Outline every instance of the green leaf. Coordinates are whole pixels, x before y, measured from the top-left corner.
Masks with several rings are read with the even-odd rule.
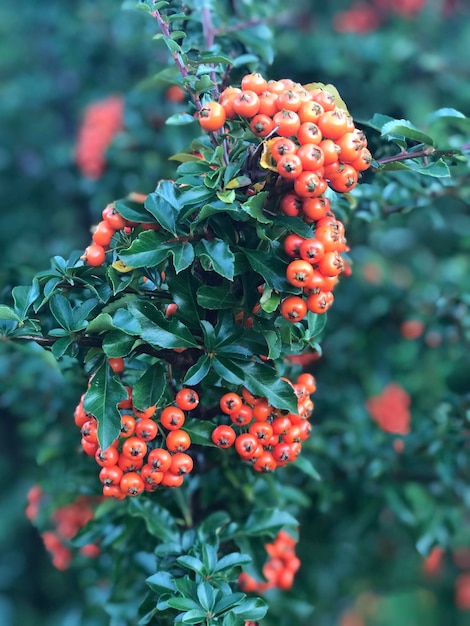
[[[191,326],[196,326],[199,324],[200,314],[194,298],[197,286],[197,282],[189,271],[182,272],[176,276],[170,275],[167,270],[167,277],[171,280],[173,300],[178,306],[178,315],[180,319]]]
[[[112,319],[113,324],[116,329],[120,330],[124,333],[131,335],[140,335],[141,330],[140,326],[135,318],[131,314],[127,309],[123,308],[119,308],[114,315]]]
[[[214,607],[214,612],[217,614],[222,614],[227,611],[240,604],[247,596],[243,593],[239,592],[235,592],[218,600]],[[245,562],[251,562],[251,558],[249,557],[247,558],[250,560]],[[230,554],[226,556],[231,556]],[[247,556],[246,554],[242,556]],[[216,570],[219,571],[219,569]]]
[[[56,294],[50,298],[49,304],[50,308],[52,314],[61,327],[70,332],[72,332],[74,328],[72,308],[68,299],[64,296],[60,294]]]
[[[176,225],[179,211],[181,210],[182,206],[176,194],[174,182],[167,180],[163,180],[159,182],[155,191],[147,196],[144,206],[155,218],[162,227],[176,236],[178,232]]]
[[[261,192],[251,197],[245,202],[241,204],[241,208],[249,215],[255,219],[259,222],[266,224],[272,224],[272,219],[267,217],[263,212],[263,207],[269,192]]]
[[[202,285],[197,291],[196,295],[198,304],[203,308],[213,310],[228,309],[232,309],[240,305],[240,300],[230,292],[230,285],[213,287],[214,286]]]
[[[200,609],[193,609],[187,612],[181,617],[181,622],[185,624],[203,624],[206,620],[206,612]]]
[[[128,265],[134,268],[149,267],[154,267],[166,259],[170,253],[168,247],[164,245],[165,236],[152,230],[141,232],[138,236],[127,249],[118,251],[118,257]]]
[[[291,385],[285,381],[280,379],[279,375],[275,369],[267,365],[259,363],[247,363],[243,369],[245,384],[249,391],[258,396],[266,397],[269,403],[276,408],[285,409],[293,413],[297,413],[298,409],[298,402],[294,391]]]
[[[247,564],[251,563],[252,559],[248,554],[244,554],[239,552],[234,552],[224,556],[219,560],[215,569],[218,572],[236,567],[240,567]]]
[[[175,597],[167,599],[168,606],[169,606],[179,611],[185,611],[196,610],[200,611],[200,607],[198,603],[193,600],[189,598],[181,597]]]
[[[208,270],[212,270],[231,281],[233,280],[234,274],[235,257],[228,244],[222,240],[216,238],[210,241],[204,239],[199,242],[196,248],[197,256],[201,258],[204,269]]]
[[[22,318],[15,313],[13,309],[5,305],[0,305],[0,320],[10,320],[20,322],[22,321]]]
[[[190,266],[194,260],[195,256],[194,248],[192,244],[188,242],[176,242],[176,243],[169,245],[169,251],[173,258],[173,262],[175,269],[176,273],[179,273]]]
[[[447,120],[453,120],[458,119],[469,120],[464,114],[457,110],[453,108],[440,108],[429,115],[427,119],[427,123],[431,124],[438,120],[442,119]]]
[[[323,331],[326,325],[327,318],[327,314],[315,314],[309,311],[307,315],[308,331],[305,338],[307,341],[311,342],[317,338]]]
[[[100,313],[97,317],[90,321],[87,327],[87,334],[100,333],[114,329],[112,317],[107,313]]]
[[[126,356],[130,353],[134,346],[137,339],[119,330],[113,330],[115,331],[107,332],[103,340],[102,348],[106,355],[113,358]]]
[[[266,342],[268,346],[268,355],[267,355],[269,359],[276,359],[280,357],[282,352],[282,341],[280,335],[277,331],[271,330],[273,331],[268,330],[263,332]]]
[[[244,373],[243,369],[234,363],[231,359],[223,357],[217,356],[212,360],[212,366],[215,372],[224,380],[232,384],[239,385],[244,382]]]
[[[162,363],[158,362],[148,368],[148,370],[134,383],[132,390],[132,395],[133,405],[139,409],[144,410],[150,407],[158,404],[168,386],[166,374],[166,369]]]
[[[83,302],[72,310],[73,328],[74,331],[82,330],[88,326],[87,319],[92,311],[98,304],[98,300],[94,298],[89,298]]]
[[[274,536],[284,527],[288,527],[295,531],[298,526],[298,520],[286,511],[274,508],[265,508],[253,511],[248,518],[243,528],[244,532],[251,536],[255,536],[268,534]]]
[[[52,353],[56,359],[60,359],[65,354],[67,350],[74,342],[73,338],[67,337],[62,338],[55,341],[51,348]]]
[[[129,498],[128,505],[128,513],[133,517],[137,517],[142,518],[145,522],[148,532],[162,542],[170,542],[174,541],[178,535],[174,519],[168,510],[159,505],[153,500],[141,498]],[[162,579],[158,579],[160,583],[171,584],[168,578],[163,577]],[[152,581],[156,584],[154,577],[149,577],[155,581]],[[170,589],[175,590],[175,584]]]
[[[194,365],[190,367],[186,373],[183,381],[185,385],[195,385],[205,378],[211,367],[211,359],[207,354],[203,354]]]
[[[163,314],[150,303],[146,302],[132,302],[128,305],[130,311],[140,324],[141,330],[141,338],[146,342],[153,346],[160,348],[164,348],[199,347],[192,334],[189,329],[178,320],[174,319],[170,320],[166,319]]]
[[[385,124],[396,121],[391,117],[386,115],[375,113],[371,119],[365,122],[361,122],[362,124],[374,129],[380,132]]]
[[[216,591],[209,583],[205,582],[200,582],[197,587],[197,596],[201,606],[205,611],[209,612],[213,609],[215,602]]]
[[[184,429],[190,436],[191,440],[194,444],[214,447],[211,437],[212,432],[214,429],[214,424],[194,418],[188,417],[184,424]]]
[[[290,232],[292,232],[304,238],[311,238],[315,236],[312,227],[305,223],[302,218],[283,215],[278,215],[272,218],[273,223],[284,227]]]
[[[169,572],[163,571],[159,571],[146,579],[146,582],[152,590],[158,593],[169,592],[176,592],[176,587],[173,578]]]
[[[321,481],[321,476],[317,471],[312,464],[310,460],[302,456],[300,456],[292,463],[292,467],[295,467],[299,469],[304,473],[310,477],[317,481]]]
[[[173,125],[177,126],[186,125],[196,122],[195,117],[187,113],[182,112],[180,113],[176,113],[168,117],[165,122],[166,125]]]
[[[268,606],[265,601],[260,598],[247,598],[247,600],[240,605],[234,608],[233,611],[234,614],[243,619],[253,621],[257,621],[261,619],[267,614]]]
[[[184,568],[189,569],[193,571],[202,576],[204,568],[202,561],[199,559],[190,555],[184,555],[176,559],[177,563]]]
[[[12,294],[14,302],[15,311],[21,320],[25,320],[29,309],[34,302],[40,295],[39,281],[35,280],[31,286],[17,286],[12,289]]]
[[[151,216],[142,203],[134,202],[127,199],[122,199],[114,202],[113,204],[117,212],[124,218],[132,222],[145,223],[150,223],[154,221]]]
[[[434,145],[434,140],[428,135],[418,129],[408,120],[401,119],[399,120],[388,121],[382,126],[381,131],[382,136],[395,136],[397,135],[405,137],[406,139],[432,146]]]
[[[105,449],[110,446],[119,435],[121,427],[121,416],[117,406],[118,403],[127,398],[127,391],[124,386],[114,373],[107,362],[104,362],[96,371],[90,382],[90,385],[84,397],[84,409],[95,417],[98,422],[98,438],[101,449]]]
[[[287,263],[274,254],[257,250],[242,249],[250,264],[253,270],[262,276],[268,285],[277,291],[291,293],[293,289],[286,279],[286,271]]]
[[[405,162],[399,161],[387,163],[380,166],[380,171],[397,171],[401,170],[406,171],[412,171],[418,174],[440,178],[450,176],[450,171],[448,166],[443,159],[433,161],[426,165],[416,160],[409,159]]]

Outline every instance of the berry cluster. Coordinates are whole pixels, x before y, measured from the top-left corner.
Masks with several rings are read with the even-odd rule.
[[[45,548],[51,553],[53,564],[57,569],[62,570],[67,569],[72,558],[72,551],[65,543],[74,538],[81,528],[87,524],[95,516],[91,505],[90,498],[86,496],[79,496],[75,501],[70,504],[57,509],[52,516],[52,521],[55,527],[54,530],[45,531],[41,535]],[[100,552],[98,544],[89,544],[79,549],[83,555],[94,559]]]
[[[29,490],[27,494],[27,505],[25,510],[25,514],[28,520],[34,522],[38,516],[40,504],[43,496],[42,488],[37,484],[32,486]]]
[[[242,460],[252,463],[254,469],[259,472],[270,472],[295,460],[301,451],[302,442],[308,438],[311,430],[310,418],[314,406],[310,396],[316,389],[314,377],[310,374],[304,372],[298,378],[296,383],[292,385],[298,397],[298,413],[289,413],[276,409],[268,403],[266,398],[256,397],[246,389],[242,389],[241,395],[231,392],[224,394],[220,401],[220,408],[229,418],[232,425],[221,424],[212,431],[212,440],[219,448],[228,448],[233,446]]]
[[[281,178],[292,183],[295,193],[301,198],[322,197],[328,186],[341,193],[352,190],[357,182],[359,173],[370,167],[371,157],[364,134],[356,128],[350,115],[336,103],[335,96],[325,89],[318,87],[311,89],[287,79],[266,81],[259,73],[245,75],[242,79],[241,88],[229,87],[222,92],[218,102],[207,102],[199,112],[200,125],[206,130],[220,130],[228,120],[239,119],[249,120],[249,126],[254,135],[261,138],[272,137],[267,145],[275,162],[275,168]]]
[[[253,134],[263,139],[265,146],[261,165],[279,175],[275,184],[281,212],[288,216],[299,216],[314,228],[314,236],[305,240],[292,232],[285,240],[284,248],[288,256],[294,259],[287,268],[287,281],[294,286],[302,288],[306,297],[290,296],[282,300],[280,312],[290,322],[301,321],[309,311],[317,314],[326,312],[334,301],[332,290],[346,266],[340,254],[347,250],[343,224],[333,214],[330,201],[325,195],[328,187],[339,193],[345,193],[353,189],[357,183],[360,173],[369,168],[372,159],[364,133],[356,128],[350,115],[328,90],[314,86],[303,86],[288,79],[268,81],[258,73],[243,76],[241,88],[229,87],[222,92],[218,102],[207,102],[199,113],[200,124],[205,130],[214,131],[221,129],[232,120],[246,122]]]
[[[264,565],[262,572],[267,582],[259,582],[246,572],[241,573],[238,580],[238,585],[242,591],[247,592],[261,593],[271,588],[279,588],[285,590],[290,589],[293,585],[295,574],[299,569],[301,564],[300,559],[296,556],[295,551],[296,540],[285,531],[281,530],[272,543],[265,544],[265,548],[270,558]]]
[[[338,281],[339,275],[345,270],[345,263],[340,254],[347,249],[344,234],[344,227],[341,221],[335,218],[329,208],[330,204],[328,198],[304,199],[303,203],[312,216],[315,211],[315,236],[310,238],[304,238],[294,233],[289,234],[284,241],[284,250],[288,257],[293,259],[289,264],[286,271],[286,277],[289,283],[296,287],[302,288],[305,299],[300,296],[289,296],[282,301],[280,311],[284,318],[292,322],[299,321],[304,318],[308,311],[318,314],[325,313],[334,301],[333,290]],[[290,193],[282,199],[291,202]]]
[[[78,138],[75,157],[77,165],[85,177],[92,179],[99,179],[102,175],[106,166],[105,153],[117,133],[121,130],[124,106],[123,99],[119,96],[112,96],[89,105],[86,110]]]
[[[196,407],[199,402],[198,394],[192,389],[184,388],[177,392],[174,404],[166,406],[157,414],[157,405],[141,410],[134,406],[132,400],[132,388],[127,386],[128,398],[117,405],[121,411],[121,436],[109,447],[103,450],[99,446],[97,432],[97,420],[83,409],[83,395],[75,411],[75,423],[81,430],[82,437],[81,444],[86,454],[94,457],[101,469],[99,475],[105,496],[122,499],[128,496],[136,496],[144,491],[153,492],[160,486],[177,487],[182,485],[185,476],[193,470],[193,459],[186,453],[191,443],[190,436],[183,428],[187,412]],[[123,359],[110,359],[111,365],[115,371],[123,372]]]
[[[410,432],[410,409],[411,399],[407,391],[397,383],[391,383],[385,387],[382,393],[367,400],[366,407],[372,417],[381,429],[387,432],[396,434],[405,435]]]

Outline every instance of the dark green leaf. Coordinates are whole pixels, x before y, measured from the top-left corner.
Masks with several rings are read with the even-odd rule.
[[[441,178],[450,176],[450,171],[448,166],[443,159],[431,162],[429,164],[425,165],[421,162],[412,159],[408,159],[406,162],[400,161],[385,163],[387,164],[380,165],[380,171],[397,171],[401,170],[408,171],[412,171],[418,174]]]
[[[128,355],[133,348],[137,338],[128,335],[119,330],[115,330],[107,333],[104,337],[102,345],[103,350],[108,357],[124,357]]]
[[[246,597],[245,593],[235,592],[218,600],[214,607],[214,612],[217,614],[222,614],[227,611],[240,604]],[[248,560],[251,561],[251,559]]]
[[[107,313],[100,313],[97,317],[90,321],[87,327],[87,334],[100,333],[114,329],[112,317]]]
[[[198,347],[198,345],[189,329],[176,319],[167,320],[161,312],[150,303],[144,302],[133,302],[129,304],[129,311],[135,316],[141,327],[141,336],[143,340],[153,346],[163,348]]]
[[[130,247],[125,250],[119,250],[118,257],[128,265],[135,268],[146,267],[154,267],[163,261],[169,256],[170,252],[168,247],[164,245],[165,236],[152,230],[148,231],[143,231],[132,243]]]
[[[153,500],[141,498],[130,498],[128,504],[128,511],[130,516],[142,518],[145,522],[148,532],[162,542],[169,542],[174,541],[178,534],[173,516],[169,512],[169,511],[158,504]]]
[[[197,596],[201,606],[205,611],[209,612],[213,609],[215,602],[216,591],[209,583],[205,582],[200,582],[197,587]]]
[[[295,233],[304,238],[310,238],[314,237],[314,232],[311,226],[305,223],[302,219],[298,217],[294,217],[283,215],[278,215],[272,218],[274,224],[283,226],[290,232]]]
[[[318,338],[323,331],[326,325],[327,318],[327,314],[315,314],[309,311],[307,315],[308,330],[305,339],[310,342]]]
[[[297,413],[298,407],[297,397],[291,385],[285,381],[280,379],[276,370],[264,364],[258,363],[247,363],[243,369],[245,384],[249,391],[258,396],[266,397],[269,403],[273,406],[280,409],[285,409],[293,413]]]
[[[291,466],[296,467],[304,473],[310,477],[318,481],[322,479],[320,475],[309,460],[303,456],[299,456]]]
[[[253,621],[257,621],[261,619],[267,614],[268,606],[265,601],[260,598],[248,598],[247,600],[238,606],[233,609],[233,613],[237,615],[240,618],[247,620]]]
[[[120,330],[125,333],[131,335],[139,335],[141,331],[140,326],[137,321],[126,308],[119,308],[116,312],[113,317],[113,324],[116,329]]]
[[[298,520],[286,511],[272,508],[266,508],[261,510],[256,510],[251,513],[244,526],[243,530],[249,535],[261,535],[268,534],[272,536],[276,535],[281,528],[286,526],[294,530],[298,528]]]
[[[146,579],[146,582],[152,590],[158,593],[167,592],[175,592],[176,588],[173,577],[171,576],[169,572],[163,571],[159,571]]]
[[[74,343],[73,339],[69,337],[64,337],[55,341],[51,348],[52,353],[56,359],[60,359],[66,352],[69,347]]]
[[[96,371],[90,382],[90,385],[84,397],[84,406],[85,410],[93,415],[98,420],[98,437],[100,446],[103,450],[110,446],[119,435],[121,427],[121,416],[117,406],[118,403],[127,398],[127,391],[124,386],[114,373],[107,362],[104,362]]]
[[[216,567],[216,571],[219,572],[223,570],[244,565],[251,563],[251,558],[249,555],[237,552],[233,552],[222,557],[218,562]]]
[[[61,327],[70,332],[74,331],[73,312],[69,300],[64,296],[60,294],[56,294],[50,298],[49,304],[52,314]]]
[[[242,384],[244,381],[244,370],[241,368],[228,358],[218,356],[212,359],[212,365],[214,370],[223,380],[236,385]]]
[[[229,246],[225,241],[216,238],[210,241],[204,239],[199,242],[196,250],[197,256],[201,258],[201,262],[206,270],[212,270],[231,281],[234,275],[234,267],[235,257]]]
[[[263,251],[243,249],[242,251],[246,256],[253,270],[257,273],[261,275],[269,286],[278,291],[288,293],[292,292],[292,288],[286,279],[286,271],[287,263],[280,258],[272,254]]]
[[[194,327],[199,324],[200,314],[193,295],[196,293],[197,283],[189,271],[185,271],[176,276],[171,275],[172,294],[174,301],[178,306],[178,316],[186,323]]]
[[[432,146],[434,145],[434,140],[428,135],[418,129],[408,120],[400,119],[402,120],[394,120],[386,122],[381,129],[382,136],[395,136],[397,135],[405,137],[406,139]]]
[[[199,559],[190,555],[184,555],[176,559],[177,563],[183,567],[191,570],[202,576],[204,567],[202,561]]]
[[[225,285],[216,287],[212,286],[204,285],[197,290],[197,301],[200,306],[205,309],[215,310],[226,309],[232,309],[240,305],[239,299],[231,293],[230,285],[225,284]]]
[[[14,302],[15,310],[18,316],[23,320],[26,318],[29,308],[40,295],[39,281],[35,280],[31,286],[17,286],[12,289],[12,294]]]
[[[142,203],[133,202],[127,199],[121,199],[123,200],[118,200],[113,203],[116,210],[121,216],[130,221],[141,223],[150,223],[154,221],[151,216]]]
[[[166,369],[162,363],[158,362],[148,368],[148,370],[134,383],[132,394],[133,405],[142,411],[147,408],[158,404],[162,397],[168,385],[166,374]]]
[[[168,248],[173,258],[173,262],[175,269],[176,273],[179,273],[190,266],[193,261],[195,256],[194,249],[192,244],[188,242],[177,242],[173,244],[168,244],[169,248]]]
[[[167,600],[168,606],[169,606],[179,611],[188,611],[196,609],[196,610],[200,611],[200,607],[198,603],[193,600],[189,598],[181,597],[174,597]]]
[[[205,378],[211,367],[211,359],[207,354],[203,354],[194,365],[189,368],[185,376],[183,381],[185,385],[195,385]]]
[[[197,445],[214,446],[211,437],[212,432],[214,429],[214,424],[194,418],[187,417],[184,425],[184,429],[190,436],[192,442]]]
[[[178,126],[183,125],[187,125],[195,122],[195,118],[191,115],[187,113],[181,112],[183,113],[176,113],[172,115],[167,118],[165,123],[168,125],[173,125]]]
[[[241,208],[249,215],[255,219],[259,222],[266,224],[271,224],[272,220],[263,213],[263,207],[269,192],[261,192],[251,197],[245,202],[241,204]]]
[[[176,195],[174,183],[168,180],[161,180],[155,191],[147,196],[144,206],[155,218],[162,227],[176,236],[178,233],[176,225],[179,211],[181,210],[182,206]]]
[[[194,609],[186,612],[182,617],[181,622],[185,624],[203,624],[206,619],[206,612],[200,609]]]

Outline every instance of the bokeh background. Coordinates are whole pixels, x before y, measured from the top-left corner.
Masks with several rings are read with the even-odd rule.
[[[315,626],[441,626],[470,624],[470,551],[468,429],[470,414],[469,302],[470,184],[467,164],[454,168],[458,186],[422,181],[410,174],[390,174],[377,182],[370,176],[357,192],[358,205],[348,224],[353,273],[339,288],[323,343],[324,357],[307,365],[317,378],[316,413],[319,417],[308,451],[323,479],[301,484],[305,508],[299,553],[303,561],[295,592],[271,597],[274,625],[289,607],[299,616],[307,600],[317,605],[312,617],[305,608],[304,624]],[[165,50],[152,37],[154,26],[144,15],[111,0],[44,1],[0,5],[0,73],[3,77],[0,104],[0,291],[5,302],[14,285],[25,284],[56,255],[66,257],[89,244],[91,228],[108,202],[132,192],[150,192],[159,178],[170,176],[175,168],[167,158],[187,145],[197,131],[193,126],[165,127],[165,118],[188,107],[165,81],[151,78],[167,63]],[[269,22],[275,37],[275,57],[268,76],[335,83],[358,123],[367,121],[375,112],[406,119],[423,128],[431,111],[448,106],[470,117],[470,71],[468,61],[470,9],[466,0],[331,2],[293,0]],[[61,457],[62,438],[85,381],[67,360],[60,371],[48,354],[34,346],[13,347],[0,345],[0,411],[3,434],[0,439],[0,621],[3,626],[95,626],[127,624],[103,614],[92,564],[84,558],[68,571],[56,572],[36,530],[24,516],[27,490],[38,480],[45,481],[53,492],[79,490],[73,463]],[[450,125],[441,127],[443,142],[457,147],[469,142],[469,125]],[[393,383],[405,392],[391,397],[379,418],[370,403]],[[77,163],[77,146],[87,114],[91,130],[80,169]],[[111,108],[100,114],[97,103],[123,103],[123,118],[113,131]],[[108,141],[113,139],[100,162],[92,159]],[[370,132],[371,147],[378,145],[377,136]],[[82,170],[87,157],[92,169]]]

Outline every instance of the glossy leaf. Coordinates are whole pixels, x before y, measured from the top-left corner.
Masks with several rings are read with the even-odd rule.
[[[98,420],[98,438],[101,449],[104,449],[110,446],[119,435],[121,426],[121,416],[117,406],[119,402],[127,398],[127,391],[106,361],[95,372],[84,398],[84,406],[85,410],[93,415]]]
[[[134,383],[132,390],[132,397],[133,405],[139,409],[144,410],[149,407],[159,404],[165,391],[168,386],[168,382],[166,374],[166,369],[162,363],[158,362],[148,368],[148,370]]]

